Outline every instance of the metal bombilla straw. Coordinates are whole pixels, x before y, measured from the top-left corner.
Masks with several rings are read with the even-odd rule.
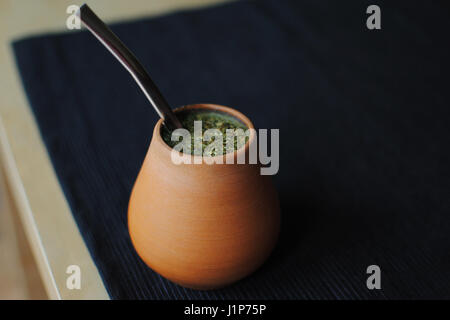
[[[83,4],[77,13],[80,19],[89,31],[100,41],[129,72],[137,83],[158,114],[163,120],[165,125],[173,129],[182,128],[181,123],[174,113],[161,93],[144,68],[134,55],[111,30],[86,4]]]

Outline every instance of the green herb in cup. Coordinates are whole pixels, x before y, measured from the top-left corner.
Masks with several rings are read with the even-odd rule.
[[[241,129],[244,133],[247,129],[246,125],[232,116],[221,112],[211,111],[190,110],[177,113],[177,116],[181,122],[184,129],[188,130],[191,136],[191,154],[199,155],[214,156],[224,154],[229,152],[233,152],[245,144],[248,140],[248,135],[244,136],[227,136],[227,130],[234,130]],[[204,133],[210,129],[216,129],[220,131],[222,139],[223,146],[222,150],[212,150],[210,154],[205,153],[205,149],[209,144],[214,142],[218,137],[212,137],[210,141],[205,141],[203,138]],[[161,134],[164,141],[172,148],[177,145],[181,141],[171,141],[172,131],[163,126]],[[194,128],[194,121],[201,121],[201,136],[195,135]],[[197,154],[199,150],[195,150],[195,139],[200,142],[202,147],[201,154]],[[231,141],[232,148],[227,149],[227,141]]]

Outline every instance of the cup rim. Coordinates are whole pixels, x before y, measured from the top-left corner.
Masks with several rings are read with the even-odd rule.
[[[248,140],[245,145],[231,153],[226,153],[221,155],[213,156],[214,157],[209,156],[208,159],[212,160],[215,164],[215,160],[221,158],[225,159],[232,156],[236,157],[243,153],[247,153],[250,145],[254,140],[256,135],[254,126],[250,119],[242,113],[233,108],[221,105],[214,104],[208,103],[200,103],[196,104],[191,104],[182,106],[172,110],[176,113],[181,112],[186,110],[203,109],[201,110],[219,111],[227,114],[237,119],[245,124],[250,131],[250,135]],[[163,122],[163,119],[159,119],[155,126],[153,133],[153,137],[156,139],[159,144],[162,144],[163,149],[170,154],[173,150],[170,146],[166,144],[161,135],[161,126]],[[186,154],[193,159],[199,158],[203,159],[205,157],[191,154]],[[195,161],[192,163],[196,163]]]

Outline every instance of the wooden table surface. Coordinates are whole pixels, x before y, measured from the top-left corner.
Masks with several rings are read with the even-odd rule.
[[[66,8],[70,5],[83,3],[70,0],[1,0],[0,8],[0,162],[4,169],[8,186],[20,217],[21,223],[35,259],[48,296],[53,299],[109,299],[97,269],[83,241],[61,189],[22,88],[10,45],[11,40],[34,34],[38,34],[50,31],[64,31],[67,17]],[[87,2],[92,9],[108,22],[122,21],[143,16],[153,16],[184,8],[194,8],[224,2],[229,0],[92,0]],[[69,265],[78,265],[81,269],[81,289],[69,290],[66,286],[67,277],[66,270]]]

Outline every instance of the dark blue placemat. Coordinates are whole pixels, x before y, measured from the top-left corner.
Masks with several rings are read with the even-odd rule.
[[[92,35],[85,32],[34,37],[14,43],[14,50],[26,92],[58,177],[84,239],[112,298],[190,299],[305,298],[450,298],[450,97],[448,83],[448,40],[449,20],[445,8],[429,2],[377,1],[382,10],[382,30],[370,31],[365,26],[367,1],[267,1],[243,1],[197,11],[177,13],[162,17],[115,25],[113,29],[142,61],[172,106],[203,102],[210,102],[231,106],[247,114],[259,128],[280,128],[281,142],[280,172],[275,179],[280,194],[282,209],[282,229],[279,244],[268,262],[254,274],[234,285],[215,291],[198,291],[181,288],[160,277],[141,262],[130,243],[126,218],[128,198],[150,140],[157,117],[133,80]],[[382,290],[369,291],[366,286],[366,267],[373,264],[379,265],[382,272]],[[295,136],[300,144],[291,145]]]

